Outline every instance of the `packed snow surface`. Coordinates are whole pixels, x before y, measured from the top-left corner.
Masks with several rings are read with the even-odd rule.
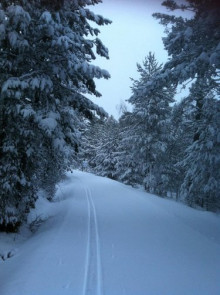
[[[220,295],[220,217],[212,213],[192,209],[181,204],[154,196],[111,180],[78,171],[68,174],[66,180],[59,185],[56,197],[56,202],[52,203],[39,199],[36,209],[29,218],[34,218],[34,214],[40,214],[42,219],[45,219],[36,232],[27,238],[24,233],[15,235],[0,234],[0,253],[6,260],[0,259],[0,295],[134,295],[204,295]]]

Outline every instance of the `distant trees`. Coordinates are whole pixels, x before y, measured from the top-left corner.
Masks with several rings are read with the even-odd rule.
[[[87,127],[82,138],[82,143],[80,152],[81,158],[81,164],[84,160],[88,163],[87,170],[95,173],[101,176],[108,177],[112,179],[117,179],[117,165],[118,155],[119,133],[119,129],[118,122],[111,116],[101,120],[97,120],[91,123],[90,127]]]
[[[133,136],[134,127],[133,122],[133,113],[126,110],[125,111],[119,119],[120,141],[118,145],[118,153],[117,170],[118,180],[119,180],[126,184],[134,186],[138,184],[142,184],[143,176],[140,169],[141,169],[140,160],[139,156],[135,153],[133,147],[138,143],[133,143],[132,139],[134,139]]]
[[[51,197],[56,183],[64,172],[75,159],[79,141],[80,129],[83,123],[83,118],[91,118],[95,112],[101,115],[102,111],[85,97],[83,93],[92,93],[99,96],[93,78],[109,78],[108,72],[90,64],[95,57],[94,48],[99,55],[108,58],[108,51],[97,36],[100,31],[96,28],[92,28],[89,21],[93,21],[100,26],[111,22],[101,16],[96,15],[86,8],[87,3],[91,5],[101,2],[100,0],[82,1],[60,1],[24,0],[8,1],[2,0],[0,6],[0,65],[1,69],[0,80],[0,176],[0,230],[14,230],[25,218],[26,214],[35,203],[37,190],[41,187],[45,189]]]

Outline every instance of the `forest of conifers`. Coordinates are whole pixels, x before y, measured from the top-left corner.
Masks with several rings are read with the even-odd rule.
[[[91,25],[109,25],[111,21],[89,10],[89,6],[98,4],[101,0],[8,0],[2,0],[0,4],[0,192],[0,230],[14,231],[24,222],[29,211],[34,207],[39,190],[44,190],[45,196],[52,201],[56,185],[69,169],[82,167],[88,171],[135,186],[143,186],[146,191],[185,202],[190,206],[212,211],[218,211],[220,207],[219,185],[220,173],[220,103],[219,99],[220,89],[220,4],[214,0],[187,0],[185,4],[170,0],[164,1],[163,5],[168,9],[168,14],[154,13],[154,17],[165,27],[166,36],[162,41],[170,59],[162,66],[158,63],[154,54],[150,52],[142,64],[136,66],[141,78],[133,80],[132,97],[125,98],[133,107],[131,112],[122,106],[121,117],[117,121],[86,97],[86,94],[101,95],[96,89],[94,78],[111,78],[108,72],[92,64],[97,54],[109,59],[108,50],[98,37],[100,31]],[[189,93],[179,102],[174,101],[178,87],[188,87]],[[194,15],[189,18],[175,16],[175,10],[189,11]]]

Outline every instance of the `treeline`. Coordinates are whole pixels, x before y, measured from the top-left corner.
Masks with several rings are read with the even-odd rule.
[[[112,117],[105,120],[98,120],[85,129],[81,152],[81,157],[87,164],[87,169],[97,174],[115,179],[131,185],[143,185],[146,191],[165,197],[169,197],[181,200],[194,207],[198,206],[211,211],[217,211],[220,207],[220,113],[219,89],[220,47],[220,24],[219,19],[220,7],[217,1],[210,0],[202,1],[190,0],[185,4],[178,5],[175,1],[166,1],[162,4],[171,10],[193,11],[193,17],[189,18],[177,17],[173,15],[155,13],[154,15],[166,28],[167,37],[163,39],[165,48],[168,52],[169,60],[165,65],[159,65],[153,53],[149,53],[142,65],[136,65],[140,76],[137,81],[133,80],[132,95],[128,100],[133,106],[132,112],[125,109],[118,122]],[[189,94],[177,103],[174,98],[178,87],[185,85],[190,82]]]

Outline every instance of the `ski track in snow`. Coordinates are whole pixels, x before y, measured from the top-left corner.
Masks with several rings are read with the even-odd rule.
[[[98,229],[97,216],[95,206],[92,197],[91,192],[88,187],[85,187],[85,190],[88,208],[88,233],[87,248],[85,268],[85,274],[83,290],[83,295],[93,295],[91,294],[101,295],[103,294],[102,283],[102,268],[101,264],[100,245],[100,241]]]
[[[220,295],[220,217],[216,214],[192,209],[170,200],[163,199],[129,187],[115,181],[74,170],[61,185],[61,189],[57,193],[57,202],[51,203],[43,200],[34,211],[33,216],[43,213],[46,217],[45,221],[33,235],[26,239],[26,231],[20,236],[20,240],[15,241],[13,235],[0,234],[0,253],[8,253],[12,248],[19,248],[14,256],[4,261],[0,259],[0,295],[128,295]]]

